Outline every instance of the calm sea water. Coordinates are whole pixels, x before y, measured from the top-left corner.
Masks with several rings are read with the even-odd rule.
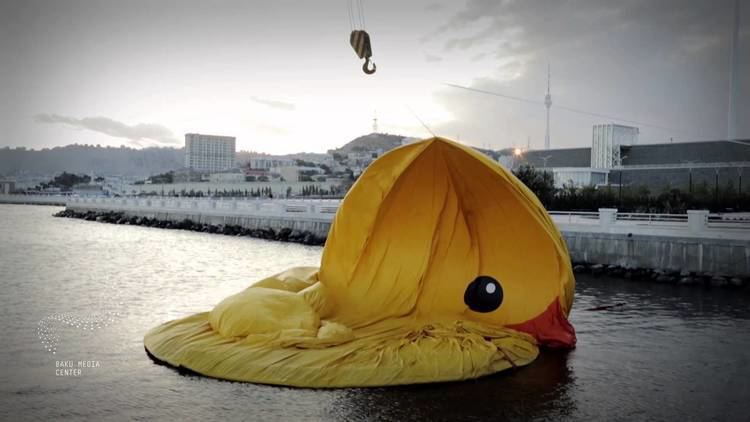
[[[4,420],[42,419],[143,420],[166,419],[198,420],[221,419],[268,420],[544,420],[750,420],[750,293],[630,282],[615,279],[579,277],[573,323],[578,331],[578,348],[568,353],[545,352],[531,366],[473,381],[390,388],[327,390],[296,389],[227,382],[189,375],[153,363],[144,353],[142,338],[146,330],[162,322],[206,309],[257,279],[295,265],[317,265],[322,248],[200,233],[115,225],[50,217],[58,208],[0,205],[0,313],[3,326],[0,341],[0,417]],[[89,361],[77,376],[60,376],[58,365],[67,361]],[[595,313],[581,309],[622,302],[627,305]]]

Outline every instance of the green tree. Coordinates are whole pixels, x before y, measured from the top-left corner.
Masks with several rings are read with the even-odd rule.
[[[536,170],[533,166],[527,165],[524,165],[513,171],[513,174],[531,190],[547,208],[551,205],[555,191],[554,182],[554,178],[551,172]]]

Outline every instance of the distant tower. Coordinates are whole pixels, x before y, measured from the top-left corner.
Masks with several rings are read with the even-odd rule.
[[[546,115],[546,122],[545,145],[545,149],[550,150],[550,108],[552,104],[550,90],[550,67],[548,63],[548,77],[547,92],[545,97]]]
[[[740,17],[740,12],[739,8],[740,0],[735,0],[734,8],[733,25],[732,33],[730,37],[730,86],[728,116],[728,139],[732,140],[737,138],[736,127],[736,119],[737,97],[739,93],[738,76],[739,35]]]
[[[375,117],[373,119],[373,133],[378,133],[378,120],[376,114]]]

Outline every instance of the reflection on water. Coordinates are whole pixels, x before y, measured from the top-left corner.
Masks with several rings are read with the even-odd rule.
[[[387,388],[331,390],[306,390],[228,382],[187,375],[153,363],[145,355],[141,338],[147,329],[166,320],[204,310],[261,277],[297,265],[317,265],[321,248],[250,239],[52,218],[55,208],[0,205],[0,290],[3,339],[0,351],[0,419],[88,418],[97,420],[146,419],[278,419],[331,420],[584,419],[630,420],[635,419],[708,419],[747,420],[750,409],[750,312],[748,291],[719,290],[579,277],[573,322],[580,337],[578,347],[570,353],[546,352],[526,367],[473,381]],[[58,337],[56,354],[47,351],[39,338],[39,322],[47,320]],[[80,375],[56,376],[56,362],[97,362],[100,366],[82,369]],[[71,321],[96,321],[96,315],[118,315],[107,325],[54,323],[54,315],[64,315]],[[605,311],[588,312],[581,309],[622,302],[626,305]]]
[[[333,403],[331,414],[344,420],[371,420],[377,418],[392,420],[458,420],[469,417],[488,420],[509,419],[557,418],[574,413],[575,404],[569,395],[566,387],[571,381],[567,353],[545,353],[532,365],[522,369],[469,381],[435,384],[390,387],[386,388],[342,390]]]

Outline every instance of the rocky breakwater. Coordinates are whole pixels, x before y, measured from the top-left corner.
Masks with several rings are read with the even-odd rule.
[[[573,269],[575,273],[588,273],[597,276],[606,275],[638,282],[638,281],[691,286],[700,286],[716,288],[730,288],[743,289],[750,285],[750,278],[745,278],[719,273],[669,270],[640,268],[628,268],[616,265],[609,265],[589,263],[574,263]]]
[[[272,228],[264,228],[250,229],[234,225],[216,225],[196,223],[188,219],[176,222],[145,217],[129,216],[121,212],[108,211],[104,212],[88,211],[76,211],[67,209],[53,215],[57,217],[75,218],[92,221],[115,224],[144,226],[157,228],[187,230],[206,233],[221,234],[231,236],[245,236],[269,240],[299,243],[307,245],[325,245],[326,238],[307,231],[294,230],[287,228],[276,230]]]

